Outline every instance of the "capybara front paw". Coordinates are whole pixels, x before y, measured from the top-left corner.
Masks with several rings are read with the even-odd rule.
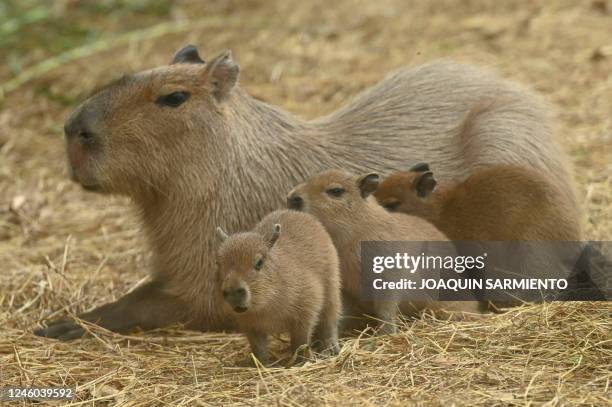
[[[49,326],[40,328],[34,330],[35,336],[58,339],[62,341],[67,341],[79,338],[83,336],[85,331],[82,327],[73,320],[69,318],[59,320],[52,323]]]

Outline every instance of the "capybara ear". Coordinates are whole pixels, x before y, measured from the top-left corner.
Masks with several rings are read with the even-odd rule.
[[[421,162],[412,166],[409,170],[411,172],[425,172],[430,170],[429,165],[429,164],[425,162]]]
[[[276,242],[280,236],[281,230],[281,225],[279,224],[275,224],[274,226],[274,230],[270,241],[269,244],[270,249]]]
[[[189,44],[184,47],[177,52],[174,57],[170,64],[185,63],[191,63],[204,64],[204,60],[202,60],[195,45]]]
[[[223,53],[211,61],[206,69],[207,79],[212,89],[212,93],[218,101],[224,100],[230,93],[237,82],[239,74],[239,65],[234,62],[231,51],[228,50]]]
[[[414,187],[418,196],[422,198],[426,198],[434,190],[437,183],[431,171],[427,171],[417,177],[414,182]]]
[[[369,173],[358,177],[357,184],[361,192],[361,197],[365,198],[377,190],[379,184],[380,178],[377,173]]]
[[[228,235],[221,227],[217,227],[216,230],[217,234],[222,241],[223,241],[227,240],[229,236]]]

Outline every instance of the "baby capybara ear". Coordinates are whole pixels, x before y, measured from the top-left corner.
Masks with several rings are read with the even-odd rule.
[[[239,72],[239,65],[233,60],[231,51],[227,50],[209,63],[205,71],[207,76],[207,80],[217,101],[222,101],[228,96],[238,80]]]
[[[223,241],[227,240],[229,236],[228,235],[221,227],[217,227],[216,230],[218,237]]]
[[[435,188],[437,182],[434,177],[432,171],[427,171],[419,175],[414,181],[414,188],[418,196],[422,198],[425,198],[431,194]]]
[[[377,173],[370,173],[360,176],[357,181],[357,185],[361,192],[361,197],[365,198],[377,190],[379,184],[380,178]]]
[[[173,58],[170,64],[185,63],[191,63],[204,64],[204,60],[200,57],[196,46],[189,44],[178,51]]]
[[[412,166],[409,170],[411,172],[425,172],[430,170],[429,165],[429,164],[425,162],[421,162]]]
[[[279,224],[275,224],[273,233],[269,243],[269,247],[272,248],[280,236],[281,230],[281,225]]]

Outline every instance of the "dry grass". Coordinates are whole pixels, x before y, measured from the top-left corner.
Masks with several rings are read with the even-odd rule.
[[[128,201],[87,194],[67,180],[60,126],[73,104],[97,86],[124,72],[166,63],[179,46],[190,41],[199,44],[205,57],[230,47],[242,67],[242,83],[252,94],[310,118],[331,111],[394,68],[442,57],[493,66],[504,75],[532,85],[558,108],[559,138],[572,157],[585,210],[585,228],[589,239],[611,240],[612,232],[612,43],[612,4],[604,2],[456,1],[337,1],[332,8],[323,1],[255,2],[182,2],[171,10],[172,19],[186,19],[185,28],[153,36],[139,35],[104,46],[80,58],[62,60],[58,67],[35,77],[5,96],[0,113],[0,301],[0,385],[77,385],[77,401],[87,405],[197,405],[238,403],[259,405],[368,404],[475,405],[612,405],[612,305],[608,303],[571,303],[530,306],[470,321],[452,322],[427,319],[411,322],[398,335],[384,339],[364,337],[345,340],[340,356],[290,369],[254,369],[234,367],[247,353],[246,343],[239,335],[211,334],[175,330],[120,336],[92,329],[96,336],[66,344],[34,337],[30,331],[42,318],[83,310],[116,298],[145,276],[148,256]],[[279,339],[274,348],[278,353],[287,345]],[[41,62],[53,57],[42,52]]]
[[[186,405],[239,403],[265,405],[349,405],[404,405],[409,402],[431,405],[521,405],[548,402],[552,405],[590,404],[600,406],[610,402],[610,342],[609,307],[593,308],[587,304],[556,304],[542,307],[530,307],[475,322],[456,323],[427,319],[415,321],[403,328],[400,334],[384,338],[363,337],[344,341],[341,353],[337,358],[320,360],[300,367],[259,369],[234,367],[245,356],[245,341],[238,335],[166,331],[126,337],[96,332],[96,338],[83,340],[75,344],[45,343],[18,328],[7,330],[6,338],[0,339],[0,348],[6,359],[3,375],[17,381],[43,383],[47,385],[78,384],[79,397],[84,399],[111,400],[122,405]],[[275,349],[284,346],[276,342]]]

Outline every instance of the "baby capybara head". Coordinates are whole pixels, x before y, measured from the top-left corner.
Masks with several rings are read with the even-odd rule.
[[[241,313],[250,310],[256,311],[266,305],[274,294],[275,281],[271,272],[274,266],[274,260],[269,254],[280,236],[281,230],[281,224],[276,224],[269,238],[254,232],[248,232],[240,233],[229,236],[219,227],[217,231],[223,241],[217,256],[218,274],[218,282],[222,296],[227,304],[236,312]]]
[[[408,171],[393,173],[382,181],[379,187],[373,194],[378,202],[389,211],[407,213],[417,215],[426,215],[430,210],[430,203],[428,199],[435,188],[437,183],[432,173],[429,169],[429,165],[425,163],[419,163],[414,166]]]
[[[379,180],[378,174],[370,173],[360,176],[356,176],[340,170],[333,169],[325,171],[314,176],[305,182],[295,187],[287,196],[287,205],[289,209],[304,211],[317,217],[324,225],[329,226],[330,221],[339,220],[353,215],[367,204],[367,198],[376,190]]]
[[[238,79],[239,69],[229,50],[206,64],[199,56],[195,46],[188,46],[178,51],[169,65],[125,76],[99,90],[77,107],[65,123],[65,133],[71,178],[87,189],[131,195],[142,193],[163,191],[164,186],[172,185],[172,180],[189,173],[195,160],[203,160],[202,151],[193,146],[213,144],[211,140],[217,128],[222,126],[223,104],[230,95]]]

